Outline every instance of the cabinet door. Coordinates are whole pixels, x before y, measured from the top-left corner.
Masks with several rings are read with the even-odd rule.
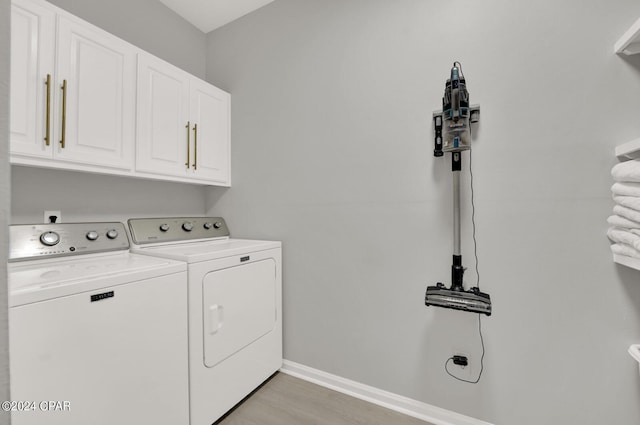
[[[197,123],[197,131],[193,131],[194,144],[191,170],[195,178],[223,185],[230,185],[230,95],[226,92],[200,80],[192,79],[190,83],[190,112],[192,127]]]
[[[54,141],[51,114],[53,110],[49,110],[49,140],[45,140],[47,133],[47,94],[49,94],[49,103],[52,108],[54,104],[52,96],[56,93],[53,87],[55,35],[55,12],[29,0],[13,0],[11,12],[11,63],[10,106],[11,113],[10,124],[10,146],[11,154],[41,157],[51,157]],[[47,87],[47,76],[50,76],[50,83]]]
[[[187,156],[191,155],[189,142],[190,134],[188,122],[188,100],[189,90],[188,75],[183,71],[161,60],[146,54],[138,54],[138,61],[137,140],[136,171],[147,172],[157,174],[185,177],[190,164]]]
[[[54,155],[55,159],[91,165],[111,167],[119,169],[132,169],[135,138],[135,48],[123,41],[82,21],[60,16],[58,22],[57,66],[57,89],[60,99],[66,98],[66,106],[62,100],[57,102],[60,112],[58,117],[60,121],[58,135],[65,142],[57,145]],[[66,80],[66,93],[60,89]]]

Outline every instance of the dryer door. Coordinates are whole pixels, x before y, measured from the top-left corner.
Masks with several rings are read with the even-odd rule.
[[[276,265],[273,259],[263,260],[211,272],[204,276],[203,285],[203,325],[204,365],[211,368],[274,329],[277,315],[276,306]]]

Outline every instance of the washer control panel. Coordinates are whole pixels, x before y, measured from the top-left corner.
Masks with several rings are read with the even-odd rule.
[[[102,222],[98,223],[81,223],[14,225],[9,226],[10,248],[9,261],[32,260],[32,259],[74,255],[79,255],[129,249],[129,243],[124,225],[117,222]]]
[[[173,217],[169,218],[128,219],[129,228],[134,244],[140,244],[157,243],[177,241],[186,241],[198,239],[207,239],[229,237],[229,232],[226,223],[222,217]]]

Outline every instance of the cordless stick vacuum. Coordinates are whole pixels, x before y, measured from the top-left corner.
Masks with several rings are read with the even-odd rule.
[[[439,282],[434,286],[427,286],[424,305],[441,307],[476,313],[482,313],[490,316],[492,311],[491,300],[489,294],[481,292],[477,286],[464,291],[463,282],[464,267],[462,266],[460,225],[460,181],[462,152],[471,148],[471,142],[470,123],[479,121],[479,106],[469,106],[469,94],[466,88],[466,83],[459,63],[455,62],[451,71],[450,79],[446,82],[443,100],[443,110],[434,113],[435,141],[434,157],[442,157],[447,152],[451,152],[453,181],[453,261],[451,269],[451,278],[452,282],[450,288]]]

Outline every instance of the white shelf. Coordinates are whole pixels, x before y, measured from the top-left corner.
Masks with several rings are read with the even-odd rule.
[[[638,344],[634,344],[636,345],[631,345],[628,350],[628,352],[639,364],[639,371],[640,369],[640,345]]]
[[[640,259],[639,259],[618,254],[613,254],[613,259],[615,263],[623,265],[627,267],[632,268],[636,270],[640,270]]]
[[[614,46],[615,53],[627,55],[632,55],[640,53],[640,19],[638,19],[631,27],[618,41]]]
[[[625,161],[631,159],[636,159],[640,158],[640,138],[629,142],[619,145],[615,148],[615,154],[619,161]]]

